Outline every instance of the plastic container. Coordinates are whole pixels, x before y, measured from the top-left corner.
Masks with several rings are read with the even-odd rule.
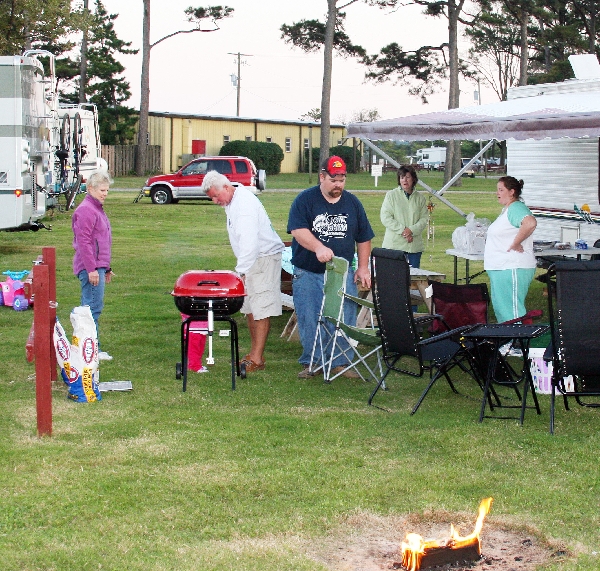
[[[545,350],[544,348],[530,348],[529,353],[530,369],[535,390],[539,394],[552,394],[552,386],[551,382],[553,370],[553,366],[551,361],[548,362],[544,361],[543,357]],[[565,378],[565,388],[569,391],[573,391],[573,378],[570,376]]]

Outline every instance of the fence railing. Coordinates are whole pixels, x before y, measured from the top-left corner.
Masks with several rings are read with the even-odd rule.
[[[137,145],[101,145],[101,156],[108,164],[109,173],[113,176],[125,176],[135,172],[135,157]],[[161,155],[161,145],[149,145],[147,149],[146,172],[153,173],[162,172]]]

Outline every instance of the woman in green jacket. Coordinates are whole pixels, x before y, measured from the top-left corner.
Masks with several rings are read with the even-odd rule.
[[[383,241],[382,247],[404,251],[411,266],[416,268],[420,267],[421,256],[425,246],[422,235],[427,223],[428,211],[425,197],[414,190],[418,179],[415,169],[410,164],[399,168],[397,173],[399,186],[386,194],[382,205],[380,214],[381,220],[386,229]]]

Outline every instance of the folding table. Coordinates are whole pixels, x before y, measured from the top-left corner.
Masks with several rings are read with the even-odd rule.
[[[472,353],[481,374],[485,376],[484,383],[484,391],[480,413],[479,422],[482,422],[484,417],[493,418],[517,418],[509,416],[497,416],[485,415],[485,408],[488,403],[491,411],[495,408],[520,408],[520,424],[523,424],[526,408],[535,408],[526,405],[528,389],[531,389],[537,415],[541,413],[530,370],[528,359],[529,346],[532,339],[540,336],[548,331],[549,325],[497,324],[480,324],[463,333],[463,337],[473,341]],[[499,347],[512,340],[521,349],[523,356],[523,369],[520,375],[513,376],[514,371],[508,367],[499,352]],[[521,401],[520,405],[511,405],[501,404],[493,388],[493,383],[514,388]],[[523,396],[518,392],[518,384],[523,380]],[[485,354],[484,347],[492,347],[491,355]],[[492,394],[496,399],[496,404],[492,404]]]

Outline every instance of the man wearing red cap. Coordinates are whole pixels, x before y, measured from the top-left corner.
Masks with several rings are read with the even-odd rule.
[[[304,369],[298,374],[298,378],[309,378],[315,374],[310,369],[311,355],[324,293],[323,288],[326,263],[336,256],[344,258],[350,263],[346,291],[351,295],[357,295],[357,282],[368,289],[371,284],[369,265],[371,242],[374,234],[363,207],[358,198],[344,190],[346,179],[346,165],[339,156],[331,156],[323,164],[319,176],[320,184],[303,191],[295,199],[290,209],[287,231],[293,236],[292,247],[292,262],[294,266],[293,287],[294,304],[298,322],[298,329],[303,350],[299,362]],[[356,304],[346,301],[344,309],[344,321],[353,326],[356,322]],[[332,375],[349,365],[348,359],[342,356],[332,363]],[[358,255],[358,265],[355,272],[352,267],[355,251]],[[351,368],[343,374],[349,377],[359,377]]]

